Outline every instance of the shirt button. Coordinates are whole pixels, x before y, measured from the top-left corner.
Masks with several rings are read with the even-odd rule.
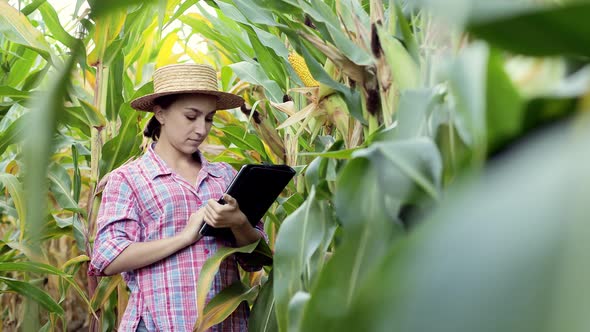
[[[208,255],[210,251],[208,249],[204,249],[204,253],[207,255]]]

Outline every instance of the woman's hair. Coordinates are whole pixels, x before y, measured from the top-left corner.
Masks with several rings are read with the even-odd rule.
[[[143,135],[150,138],[154,141],[157,141],[160,135],[161,130],[161,126],[160,122],[156,118],[154,114],[143,131]],[[167,109],[177,100],[187,94],[173,94],[171,95],[167,95],[159,97],[154,100],[154,105],[160,106],[163,109]]]

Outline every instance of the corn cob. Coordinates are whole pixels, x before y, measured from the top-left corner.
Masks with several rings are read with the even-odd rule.
[[[306,87],[312,87],[319,86],[319,82],[313,78],[309,70],[303,57],[295,52],[291,52],[288,56],[288,59],[295,71]]]

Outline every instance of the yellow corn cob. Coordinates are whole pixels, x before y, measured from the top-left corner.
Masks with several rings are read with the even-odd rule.
[[[307,66],[303,57],[295,52],[291,52],[288,56],[288,60],[293,67],[295,71],[306,87],[312,87],[319,86],[319,82],[314,79],[309,70]]]

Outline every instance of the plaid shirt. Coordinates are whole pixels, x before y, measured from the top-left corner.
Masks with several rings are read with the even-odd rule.
[[[228,163],[210,163],[199,153],[201,168],[196,183],[192,185],[171,170],[151,147],[142,157],[113,171],[109,176],[103,194],[97,222],[98,229],[88,274],[102,276],[105,268],[129,245],[134,242],[150,241],[173,236],[183,230],[191,214],[199,209],[207,200],[220,198],[236,172]],[[203,264],[219,247],[231,245],[225,241],[205,236],[198,242],[146,267],[122,273],[130,291],[130,298],[119,328],[120,331],[135,331],[142,317],[149,331],[191,331],[197,318],[197,296],[196,283]],[[232,255],[222,263],[207,297],[207,302],[216,294],[239,279],[238,263],[248,271],[258,270],[260,266],[248,266]],[[211,328],[211,331],[247,331],[248,303],[242,303],[231,316],[223,322]],[[256,226],[263,235],[262,223]]]

